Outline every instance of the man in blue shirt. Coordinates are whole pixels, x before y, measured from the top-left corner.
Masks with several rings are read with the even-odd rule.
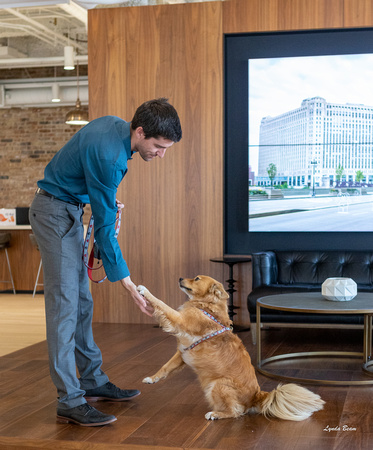
[[[145,162],[158,157],[163,158],[167,149],[180,140],[182,135],[179,117],[173,106],[164,97],[146,102],[139,107],[130,123],[114,116],[106,116],[94,120],[77,132],[46,166],[43,179],[38,181],[38,188],[30,209],[30,222],[41,253],[43,264],[48,349],[51,375],[58,392],[57,421],[64,423],[69,422],[85,426],[105,425],[116,420],[115,416],[104,414],[91,406],[86,402],[100,400],[123,401],[131,399],[140,394],[139,390],[122,390],[112,384],[101,368],[102,362],[101,352],[94,341],[92,330],[93,300],[90,293],[87,271],[83,263],[83,206],[90,202],[94,221],[94,234],[107,277],[112,282],[120,281],[137,305],[145,314],[151,315],[151,307],[137,291],[136,286],[131,280],[130,273],[115,236],[115,225],[118,208],[124,207],[116,198],[117,188],[127,172],[127,165],[133,154],[138,153]],[[76,367],[80,376],[78,380]]]

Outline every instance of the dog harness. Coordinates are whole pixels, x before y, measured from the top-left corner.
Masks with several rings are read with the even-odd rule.
[[[101,268],[103,264],[98,265],[97,267],[93,267],[94,259],[101,260],[99,250],[96,243],[96,240],[94,239],[91,251],[88,258],[88,249],[94,223],[93,214],[91,216],[87,230],[86,237],[84,242],[83,255],[83,260],[84,264],[87,268],[89,277],[92,281],[96,283],[100,283],[104,281],[107,277],[107,276],[99,280],[94,280],[92,274],[93,270],[97,270]],[[119,233],[121,222],[121,210],[118,208],[115,229],[115,238],[117,238]]]
[[[232,331],[232,327],[227,327],[222,324],[214,317],[206,311],[201,309],[202,312],[209,318],[221,326],[221,329],[214,332],[203,337],[195,342],[185,349],[186,352],[186,350],[190,350],[192,349],[201,343],[213,337],[221,334],[227,331]]]

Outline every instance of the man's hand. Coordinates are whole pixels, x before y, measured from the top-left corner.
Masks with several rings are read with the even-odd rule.
[[[117,199],[116,200],[116,205],[118,209],[118,210],[122,210],[124,208],[124,204],[122,203]]]
[[[143,312],[149,316],[151,316],[154,311],[152,307],[146,300],[143,296],[140,295],[135,284],[131,281],[130,276],[127,277],[121,280],[122,285],[129,291],[132,297],[136,304],[140,309]]]

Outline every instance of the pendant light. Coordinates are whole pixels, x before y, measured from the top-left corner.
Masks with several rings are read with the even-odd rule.
[[[72,70],[75,68],[74,63],[74,47],[69,45],[64,47],[64,69],[67,70]]]
[[[79,97],[79,64],[77,61],[77,100],[75,105],[75,109],[72,110],[68,112],[66,116],[65,123],[71,125],[85,125],[89,122],[88,117],[88,113],[84,110],[82,109],[81,104]]]
[[[57,74],[57,69],[55,65],[54,70],[54,82],[52,85],[52,97],[51,101],[54,103],[57,103],[61,101],[60,94],[59,84],[56,82]]]
[[[51,101],[54,103],[57,103],[61,101],[60,95],[60,91],[58,83],[53,83],[52,86],[52,97]]]

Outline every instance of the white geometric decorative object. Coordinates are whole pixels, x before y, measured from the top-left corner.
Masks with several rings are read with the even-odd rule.
[[[325,299],[333,301],[349,301],[353,299],[357,294],[357,285],[355,281],[350,278],[335,277],[326,279],[322,285],[322,295]]]

